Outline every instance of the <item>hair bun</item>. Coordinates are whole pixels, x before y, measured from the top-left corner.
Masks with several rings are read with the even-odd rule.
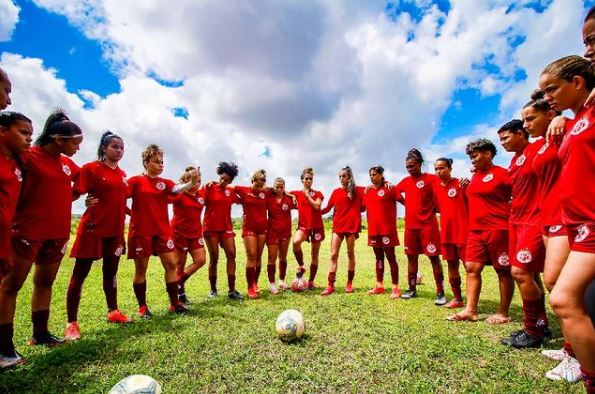
[[[545,98],[545,94],[542,90],[538,89],[535,89],[531,94],[530,98],[535,101],[540,100]]]

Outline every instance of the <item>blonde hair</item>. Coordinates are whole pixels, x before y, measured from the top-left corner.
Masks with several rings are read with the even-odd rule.
[[[163,150],[157,145],[155,144],[151,144],[143,151],[141,157],[142,157],[143,165],[146,169],[146,163],[147,163],[155,156],[163,156],[164,154]]]
[[[189,171],[196,170],[200,173],[200,166],[195,166],[197,167],[191,166],[189,166],[185,168],[185,172],[182,174],[180,178],[179,177],[180,182],[184,183],[189,182],[190,178]]]
[[[259,177],[266,177],[266,171],[263,169],[257,169],[252,175],[250,179],[253,184]]]
[[[306,167],[302,172],[301,176],[301,180],[303,180],[306,174],[308,174],[312,176],[312,177],[314,176],[314,172],[313,168],[309,167]]]

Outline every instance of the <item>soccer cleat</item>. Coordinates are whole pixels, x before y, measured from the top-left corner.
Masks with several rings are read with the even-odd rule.
[[[262,293],[261,292],[261,291],[257,283],[254,283],[253,287],[255,292],[258,294]]]
[[[139,307],[138,314],[139,318],[144,319],[151,319],[153,315],[152,314],[147,305],[142,305],[144,306]]]
[[[133,322],[131,318],[123,314],[119,309],[114,309],[116,310],[109,311],[107,315],[107,321],[110,323],[120,323],[124,324]]]
[[[398,299],[401,297],[401,290],[398,288],[394,288],[393,290],[392,288],[391,294],[389,297],[389,299],[393,300]]]
[[[558,361],[561,361],[568,357],[568,355],[564,349],[560,349],[547,349],[542,351],[541,354],[550,359]]]
[[[537,337],[530,334],[524,331],[516,336],[511,336],[510,345],[517,349],[532,348],[536,348],[542,346],[543,342],[543,338]]]
[[[446,308],[450,309],[461,308],[465,306],[464,302],[461,300],[459,300],[453,299],[445,305],[443,306]]]
[[[335,288],[333,286],[329,285],[321,294],[323,296],[328,296],[333,293],[335,293]]]
[[[376,287],[368,291],[368,294],[371,295],[377,295],[384,294],[385,290],[385,288],[383,287]]]
[[[401,295],[401,298],[406,300],[417,297],[417,294],[415,290],[408,289],[405,293]]]
[[[8,354],[1,352],[0,353],[0,370],[10,368],[15,366],[24,364],[25,363],[25,359],[17,352],[13,350],[12,354]]]
[[[354,291],[352,283],[347,283],[345,290],[345,293],[353,293]]]
[[[258,298],[258,294],[253,286],[249,286],[251,287],[248,287],[247,292],[248,296],[250,299],[254,299]],[[230,297],[231,299],[231,296]]]
[[[287,290],[291,288],[290,287],[284,280],[280,280],[279,283],[279,288],[283,290]]]
[[[229,292],[228,293],[228,298],[232,300],[237,300],[235,301],[243,300],[243,296],[236,290],[234,290]]]
[[[218,295],[217,291],[215,290],[211,290],[208,295],[209,300],[210,299],[213,299],[217,297]]]
[[[296,273],[296,277],[301,279],[306,271],[305,267],[299,265]]]
[[[443,294],[437,294],[435,302],[436,307],[437,306],[441,306],[446,305],[447,301],[445,295]]]
[[[181,303],[186,304],[190,304],[191,302],[185,293],[178,295],[178,299]]]
[[[169,312],[181,315],[184,314],[188,313],[190,310],[186,305],[180,302],[177,303],[177,304],[169,306]]]
[[[67,341],[74,341],[80,339],[80,328],[77,322],[75,321],[67,323],[64,335],[64,340]]]
[[[313,290],[315,289],[315,285],[313,281],[309,281],[308,284],[308,290]]]
[[[275,283],[269,283],[269,290],[270,294],[275,295],[279,294],[279,291],[276,286]]]
[[[28,340],[28,344],[31,346],[45,345],[50,347],[54,347],[65,343],[65,341],[59,338],[48,332],[39,335],[33,336]]]
[[[567,380],[568,382],[575,383],[582,379],[582,375],[579,362],[574,358],[568,356],[562,360],[560,364],[545,374],[546,378],[557,381],[563,380]]]

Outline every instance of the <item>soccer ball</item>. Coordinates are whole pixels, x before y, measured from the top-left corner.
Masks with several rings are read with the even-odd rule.
[[[162,394],[162,389],[158,382],[149,376],[145,375],[130,375],[115,384],[109,392],[109,394]]]
[[[296,278],[298,277],[294,278],[291,284],[291,287],[292,291],[297,292],[301,292],[307,289],[308,287],[308,283],[306,279],[302,277],[303,278]]]
[[[276,330],[279,337],[283,342],[292,342],[301,338],[305,330],[305,323],[302,315],[298,310],[289,309],[291,310],[286,310],[281,313],[276,320]]]

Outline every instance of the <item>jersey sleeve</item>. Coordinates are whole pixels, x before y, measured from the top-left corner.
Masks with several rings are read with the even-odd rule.
[[[336,196],[336,191],[333,191],[328,201],[327,206],[320,211],[321,215],[324,215],[330,212],[334,207]]]

